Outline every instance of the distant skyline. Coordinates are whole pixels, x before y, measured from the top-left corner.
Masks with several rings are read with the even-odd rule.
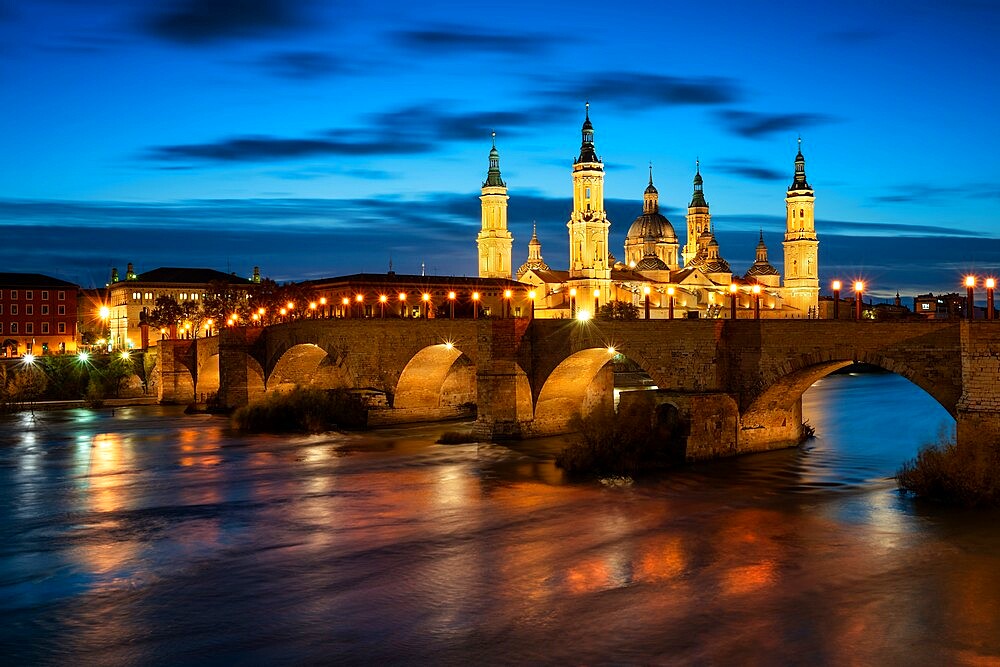
[[[486,172],[491,130],[496,130],[502,173],[509,187],[515,266],[523,262],[535,220],[547,264],[565,268],[572,160],[579,148],[584,102],[590,100],[598,152],[606,162],[606,193],[613,251],[620,259],[625,232],[641,210],[650,161],[664,211],[682,237],[696,158],[700,163],[722,254],[740,275],[750,265],[761,228],[773,263],[781,267],[785,189],[791,181],[797,137],[801,135],[809,180],[815,189],[822,292],[833,278],[865,278],[876,296],[959,290],[963,273],[1000,275],[1000,140],[994,124],[1000,96],[993,69],[1000,61],[1000,5],[987,0],[803,3],[744,2],[600,4],[504,2],[479,7],[466,3],[360,3],[311,0],[190,0],[138,3],[127,0],[0,0],[0,127],[5,128],[0,181],[0,270],[42,272],[89,287],[105,284],[112,267],[192,266],[249,274],[253,266],[279,281],[388,270],[390,258],[398,273],[475,275],[480,186]]]

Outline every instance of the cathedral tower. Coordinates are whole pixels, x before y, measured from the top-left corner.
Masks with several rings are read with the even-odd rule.
[[[786,232],[783,244],[784,254],[784,273],[785,303],[798,309],[803,317],[816,317],[819,291],[818,266],[818,240],[816,235],[814,217],[814,191],[806,180],[805,165],[800,138],[798,151],[795,161],[795,172],[794,179],[786,194]]]
[[[594,143],[594,129],[589,117],[589,103],[587,103],[585,120],[582,127],[582,140],[580,154],[573,164],[573,177],[574,206],[568,224],[570,248],[569,276],[575,287],[587,290],[588,294],[594,290],[599,290],[601,303],[605,303],[610,296],[610,273],[608,237],[610,224],[604,209],[604,178],[603,165],[596,153]]]
[[[698,238],[705,232],[710,231],[711,221],[709,206],[704,196],[703,189],[703,180],[700,174],[700,161],[696,161],[696,173],[693,182],[694,186],[692,198],[688,208],[687,219],[687,241],[682,253],[684,265],[687,266],[697,256],[699,248]]]
[[[479,276],[487,278],[511,278],[512,274],[511,258],[513,238],[507,226],[507,187],[501,177],[498,152],[496,148],[494,131],[493,136],[493,144],[489,154],[489,166],[487,178],[482,187],[481,204],[481,230],[477,237],[477,243],[479,259]]]

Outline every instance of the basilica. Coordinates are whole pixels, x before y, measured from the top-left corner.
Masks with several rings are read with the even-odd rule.
[[[652,166],[643,198],[642,211],[627,230],[622,260],[617,260],[609,246],[610,221],[604,208],[604,164],[597,154],[588,103],[582,130],[581,152],[572,165],[573,207],[568,221],[569,265],[565,270],[551,268],[544,262],[536,228],[529,242],[527,260],[514,272],[511,258],[513,237],[507,226],[507,186],[501,176],[495,138],[489,156],[489,168],[481,192],[482,227],[477,237],[480,278],[514,278],[532,287],[534,317],[553,318],[589,317],[612,301],[634,304],[646,318],[816,318],[818,299],[818,244],[814,222],[814,193],[806,179],[804,158],[799,145],[793,181],[786,192],[786,227],[783,244],[783,275],[768,261],[768,250],[761,231],[754,263],[739,277],[722,255],[703,188],[700,166],[697,162],[691,199],[687,209],[685,238],[679,239],[672,223],[660,212],[657,188],[653,184]]]

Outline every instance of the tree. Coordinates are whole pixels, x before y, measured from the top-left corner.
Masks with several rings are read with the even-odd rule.
[[[182,308],[172,296],[161,296],[156,299],[153,310],[148,315],[147,320],[152,326],[159,327],[163,327],[174,326],[184,315]]]
[[[223,280],[209,282],[203,304],[204,317],[211,318],[216,322],[216,326],[220,326],[235,313],[244,322],[250,317],[250,295],[248,287],[232,284]]]
[[[603,304],[600,308],[597,315],[600,319],[623,320],[636,320],[639,316],[639,308],[631,303],[617,300]]]

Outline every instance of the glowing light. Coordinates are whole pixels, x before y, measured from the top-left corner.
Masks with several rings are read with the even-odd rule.
[[[402,301],[406,301],[407,296],[406,293],[402,293],[401,291],[398,296],[399,301],[404,302]]]
[[[294,302],[292,301],[288,301],[290,302],[287,302],[286,306],[288,310],[293,310],[294,308]]]
[[[842,288],[842,284],[840,280],[834,280],[832,284],[832,289],[838,291]]]
[[[651,289],[648,285],[643,287],[643,291],[644,295],[650,295],[651,291]]]
[[[593,291],[593,296],[595,297],[599,297],[600,295],[600,290],[596,288]]]
[[[608,345],[607,350],[609,354],[613,356],[618,353],[617,352],[614,346],[609,346]]]
[[[450,291],[448,294],[448,298],[449,300],[453,300],[456,298],[456,294],[454,291]]]
[[[629,267],[633,269],[636,267],[636,262],[633,260],[629,262]]]
[[[571,297],[575,297],[577,295],[577,291],[576,288],[571,288],[570,291],[570,295]]]
[[[281,316],[282,315],[283,316],[287,314],[287,310],[285,308],[281,308],[279,312]]]
[[[996,285],[996,282],[994,278],[987,278],[985,281],[985,287],[988,289],[994,289]]]
[[[422,295],[422,299],[424,302],[428,302],[430,299],[430,294],[428,293],[423,293]]]
[[[123,360],[128,360],[130,357],[130,352],[126,350],[125,350],[120,353],[120,358]]]
[[[258,312],[259,315],[264,315],[266,311],[267,310],[263,307],[259,307],[257,312]]]
[[[731,294],[735,294],[738,290],[739,288],[737,284],[732,282],[729,286],[729,290]]]
[[[342,305],[347,306],[351,303],[348,297],[343,297],[342,300]],[[283,308],[282,310],[282,314],[284,314],[285,310]]]
[[[512,296],[512,291],[508,289],[504,291],[504,298],[510,299]]]
[[[591,313],[586,310],[579,310],[576,315],[576,319],[580,321],[587,321],[591,319]]]
[[[753,294],[758,295],[761,293],[761,286],[758,284],[754,284],[751,289],[752,289]]]
[[[445,344],[446,349],[450,350],[453,349],[454,346],[452,342],[448,341]]]
[[[528,294],[529,299],[534,300],[536,297],[536,293],[534,290],[530,290]]]
[[[80,352],[78,355],[78,360],[81,362],[86,362],[89,360],[89,356],[91,356],[86,352]]]
[[[854,290],[857,292],[863,292],[864,290],[864,283],[861,281],[856,281],[854,284]]]
[[[383,303],[387,303],[388,299],[388,295],[383,294],[379,296],[379,302],[385,304]]]
[[[108,319],[110,316],[110,309],[106,306],[101,306],[99,310],[99,317],[102,319]]]
[[[319,307],[318,306],[317,302],[310,302],[309,305],[310,310],[315,310]]]
[[[363,302],[364,298],[363,294],[360,294],[360,293],[356,295],[355,300],[359,303]]]
[[[965,277],[965,287],[975,287],[976,283],[976,276],[970,275]]]
[[[326,297],[321,297],[320,300],[320,304],[324,306],[327,304],[327,300]]]
[[[31,353],[24,353],[22,360],[24,364],[31,365],[35,362],[35,355]]]
[[[239,320],[239,316],[237,313],[234,313],[229,317],[235,322]]]
[[[477,292],[473,292],[472,297],[472,298],[474,301],[478,301],[480,298],[480,294]]]
[[[210,327],[214,324],[214,320],[212,319],[208,319],[205,324],[206,328]],[[263,313],[263,309],[260,309],[261,314]]]
[[[667,288],[667,294],[672,297],[675,293],[675,289],[672,285]]]

